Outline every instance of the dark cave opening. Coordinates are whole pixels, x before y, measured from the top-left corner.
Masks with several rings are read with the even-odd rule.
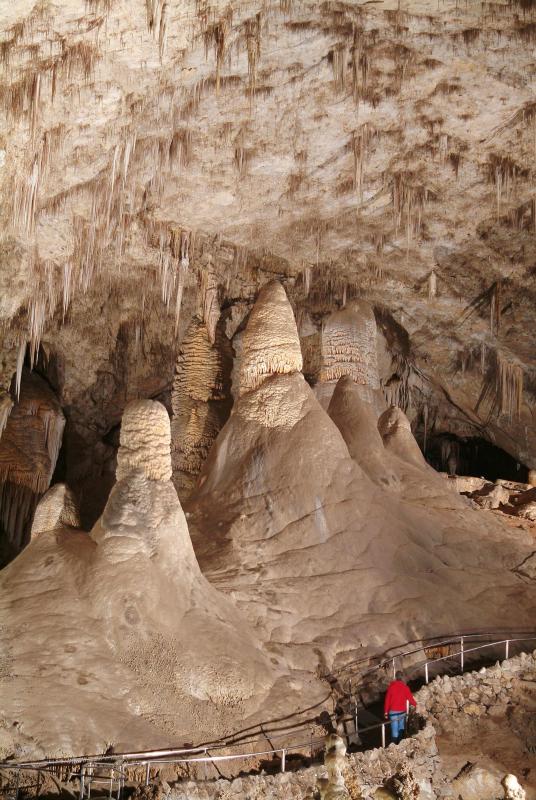
[[[425,454],[426,459],[434,469],[451,474],[470,476],[483,477],[491,481],[502,479],[524,483],[528,482],[528,468],[519,462],[504,450],[481,437],[459,437],[450,433],[442,433],[432,437],[428,443]]]

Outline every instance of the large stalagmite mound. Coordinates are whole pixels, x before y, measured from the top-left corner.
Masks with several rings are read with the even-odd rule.
[[[118,477],[103,514],[90,535],[51,522],[51,530],[39,532],[22,554],[0,574],[1,640],[5,663],[0,675],[3,719],[19,722],[0,737],[1,751],[36,755],[103,751],[111,744],[118,750],[214,735],[236,724],[255,710],[272,685],[275,676],[247,624],[228,599],[219,595],[200,573],[180,504],[170,479],[169,420],[163,406],[151,401],[136,401],[126,409],[118,462]]]
[[[292,667],[337,662],[349,652],[437,633],[438,619],[443,630],[517,624],[536,609],[535,591],[511,572],[532,548],[530,539],[484,519],[453,494],[433,470],[402,461],[411,447],[396,455],[383,445],[369,393],[366,406],[354,394],[347,378],[339,386],[330,409],[334,419],[340,421],[341,431],[320,405],[296,366],[291,374],[265,374],[263,383],[240,397],[217,440],[201,475],[201,487],[188,504],[195,530],[194,541],[203,571],[219,588],[232,593],[269,648]],[[274,340],[269,316],[262,325],[245,329],[251,348],[261,355],[263,340]],[[261,292],[258,302],[256,320],[265,301]]]

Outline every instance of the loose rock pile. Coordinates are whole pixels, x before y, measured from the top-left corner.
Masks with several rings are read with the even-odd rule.
[[[436,678],[430,685],[424,687],[417,693],[416,697],[421,710],[425,711],[430,720],[438,729],[451,727],[452,718],[461,714],[468,718],[478,718],[488,714],[491,718],[504,716],[512,700],[512,691],[517,680],[527,672],[533,672],[536,668],[536,650],[531,654],[522,654],[492,667],[483,667],[478,673],[470,672],[454,677],[445,676]]]

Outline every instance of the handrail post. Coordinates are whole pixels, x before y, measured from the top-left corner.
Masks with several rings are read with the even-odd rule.
[[[150,772],[150,762],[147,762],[146,768],[145,785],[146,786],[150,785],[149,784]]]
[[[18,800],[19,791],[20,783],[20,768],[18,768],[16,773],[15,784],[15,800]]]
[[[114,768],[112,767],[111,767],[110,774],[110,781],[109,796],[109,800],[111,800],[112,796],[113,788]]]
[[[396,670],[395,661],[395,657],[393,657],[392,662],[393,675],[393,679],[397,678],[396,677]]]
[[[425,681],[427,685],[429,682],[428,661],[425,664]]]
[[[381,729],[382,731],[382,747],[385,748],[386,744],[386,738],[385,727],[385,723],[382,723]]]
[[[357,697],[355,700],[354,714],[355,730],[355,734],[356,742],[357,744],[359,740],[358,725],[358,712]]]
[[[91,785],[92,773],[93,769],[90,764],[89,766],[88,764],[88,770],[87,791],[87,796],[88,800],[90,799],[91,793]]]
[[[460,651],[461,669],[462,674],[464,670],[464,638],[462,635],[460,638]]]
[[[509,640],[506,640],[505,645],[505,659],[508,660],[509,656]]]
[[[84,787],[85,769],[85,765],[82,763],[80,767],[80,781],[79,800],[83,800],[84,794]]]
[[[281,772],[283,773],[285,772],[286,764],[286,752],[284,748],[281,752],[282,752],[281,759]]]

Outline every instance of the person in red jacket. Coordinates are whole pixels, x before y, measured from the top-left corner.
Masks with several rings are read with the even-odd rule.
[[[385,696],[384,707],[384,714],[385,718],[389,718],[391,727],[391,739],[393,743],[398,744],[402,736],[405,726],[408,703],[415,707],[417,704],[410,690],[404,681],[403,672],[397,671],[395,675],[395,680],[390,683]]]

